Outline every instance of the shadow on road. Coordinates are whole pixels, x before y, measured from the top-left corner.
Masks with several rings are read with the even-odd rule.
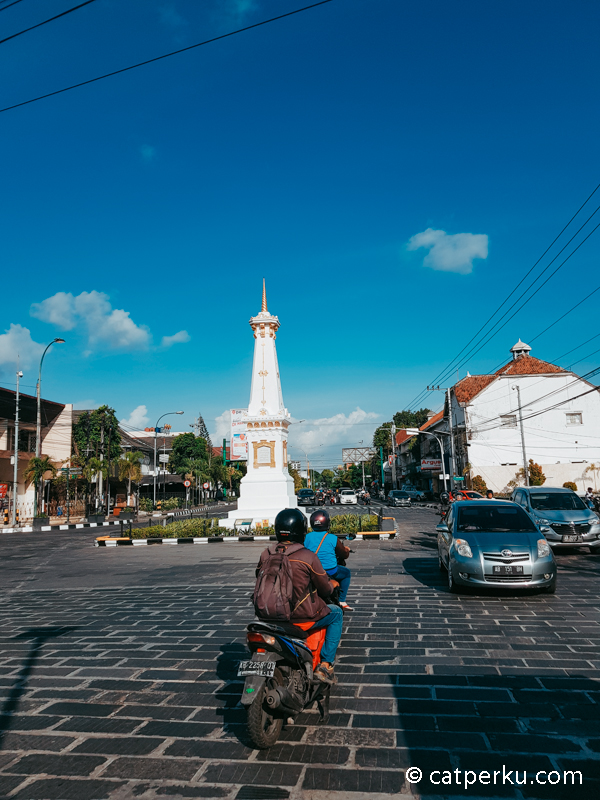
[[[50,639],[62,636],[76,629],[75,627],[62,626],[60,627],[44,627],[28,629],[14,638],[18,640],[32,640],[31,647],[23,664],[8,698],[0,712],[0,750],[2,746],[3,740],[10,728],[13,716],[17,712],[21,698],[26,690],[29,679],[34,669],[44,643]]]

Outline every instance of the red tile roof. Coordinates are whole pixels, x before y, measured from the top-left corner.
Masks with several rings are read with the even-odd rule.
[[[406,429],[400,429],[396,434],[396,445],[400,445],[408,440],[413,437],[413,434],[407,434]]]
[[[442,410],[433,416],[425,423],[420,427],[420,430],[426,430],[430,426],[434,424],[443,419],[444,415],[444,411]]]
[[[453,388],[456,399],[461,404],[465,404],[478,394],[492,382],[496,379],[496,375],[477,375],[467,377],[458,382]]]
[[[523,355],[509,362],[491,375],[482,375],[468,376],[457,383],[453,388],[456,399],[461,404],[466,404],[496,379],[497,376],[516,375],[534,375],[563,373],[568,372],[557,366],[528,355]]]

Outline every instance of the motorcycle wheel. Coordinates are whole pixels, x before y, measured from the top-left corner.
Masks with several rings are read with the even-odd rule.
[[[247,723],[250,739],[257,749],[267,749],[275,744],[280,734],[283,724],[283,718],[273,716],[269,711],[265,710],[265,696],[267,688],[274,685],[284,686],[283,674],[276,668],[272,679],[268,679],[262,687],[257,697],[248,709],[247,718]]]

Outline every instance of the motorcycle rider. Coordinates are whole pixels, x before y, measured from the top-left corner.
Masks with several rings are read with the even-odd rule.
[[[256,571],[257,579],[264,563],[282,545],[291,550],[288,556],[292,575],[293,591],[292,610],[290,622],[316,622],[310,629],[311,633],[319,629],[326,628],[326,636],[321,652],[321,661],[314,673],[314,678],[330,685],[335,683],[334,662],[342,631],[343,613],[338,605],[327,603],[334,588],[339,585],[338,581],[329,577],[317,556],[304,546],[307,529],[307,521],[305,516],[298,508],[281,510],[275,520],[275,532],[278,544],[274,543],[262,553]],[[291,546],[301,544],[300,548]]]
[[[354,610],[345,602],[352,574],[348,568],[339,564],[338,560],[345,560],[348,556],[350,551],[335,534],[329,533],[330,523],[330,517],[327,511],[323,509],[318,509],[310,516],[310,526],[313,530],[308,533],[305,539],[305,547],[317,555],[327,574],[339,582],[340,589],[339,602],[344,611]]]

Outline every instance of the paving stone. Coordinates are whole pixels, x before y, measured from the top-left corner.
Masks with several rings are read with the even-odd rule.
[[[44,779],[31,783],[11,797],[20,800],[106,800],[112,792],[117,792],[122,783],[94,779],[82,780]]]
[[[242,786],[235,796],[235,800],[286,800],[290,795],[289,791],[280,787],[254,786]]]
[[[152,721],[143,725],[137,733],[144,736],[158,736],[180,738],[202,738],[211,734],[217,725],[217,721],[213,724],[208,724],[192,722],[174,722]]]
[[[305,738],[306,743],[311,744],[323,744],[343,746],[386,747],[396,747],[396,733],[392,730],[339,729],[314,728],[307,731]]]
[[[525,735],[514,735],[490,733],[488,736],[492,749],[516,753],[528,753],[532,752],[543,753],[553,753],[557,754],[564,753],[581,752],[581,746],[568,739],[551,736],[545,736],[529,734]]]
[[[20,784],[25,780],[25,776],[16,776],[6,775],[2,774],[4,775],[0,775],[0,797],[4,798],[10,792],[16,788]]]
[[[54,729],[58,731],[70,731],[84,733],[128,734],[140,725],[140,720],[134,720],[91,717],[72,717]]]
[[[384,793],[388,794],[399,793],[404,785],[404,775],[398,772],[387,772],[367,770],[352,770],[315,768],[309,767],[306,771],[302,786],[303,791],[317,790],[330,792],[337,791],[341,792]]]
[[[94,703],[58,702],[47,707],[43,713],[52,715],[69,716],[106,717],[115,712],[119,706]]]
[[[273,761],[281,763],[318,764],[341,765],[347,763],[350,752],[348,748],[317,745],[300,745],[278,744],[270,748],[259,752],[256,761]]]
[[[163,743],[165,739],[157,738],[131,737],[107,738],[108,737],[96,738],[87,739],[74,748],[71,752],[76,753],[88,753],[108,755],[146,755],[150,753]]]
[[[87,776],[107,760],[103,758],[92,756],[36,754],[25,756],[10,768],[11,773],[28,775],[47,774],[61,776]]]
[[[218,759],[247,760],[254,751],[238,742],[234,742],[225,740],[177,740],[170,745],[165,751],[165,755],[169,756],[190,757],[194,757],[206,759]]]
[[[192,759],[158,758],[133,758],[123,757],[111,762],[103,772],[101,777],[113,777],[135,779],[160,779],[189,781],[198,771],[202,765],[203,761]]]
[[[184,720],[196,710],[192,707],[160,706],[125,705],[116,712],[115,718],[127,717],[143,719],[162,720]]]
[[[267,785],[274,786],[294,786],[297,782],[303,768],[299,766],[290,765],[282,766],[275,764],[210,764],[202,774],[201,780],[205,782],[214,783]]]
[[[443,733],[423,731],[397,730],[396,735],[396,746],[422,749],[427,748],[450,751],[461,750],[489,750],[486,742],[481,735],[473,733],[463,733],[459,736],[448,733]]]
[[[60,751],[72,744],[75,739],[71,737],[46,735],[23,735],[9,732],[2,740],[1,745],[4,750],[25,751],[31,750]]]
[[[352,728],[359,728],[391,729],[406,730],[427,730],[434,731],[436,726],[434,717],[409,715],[359,714],[355,714],[352,720]]]

